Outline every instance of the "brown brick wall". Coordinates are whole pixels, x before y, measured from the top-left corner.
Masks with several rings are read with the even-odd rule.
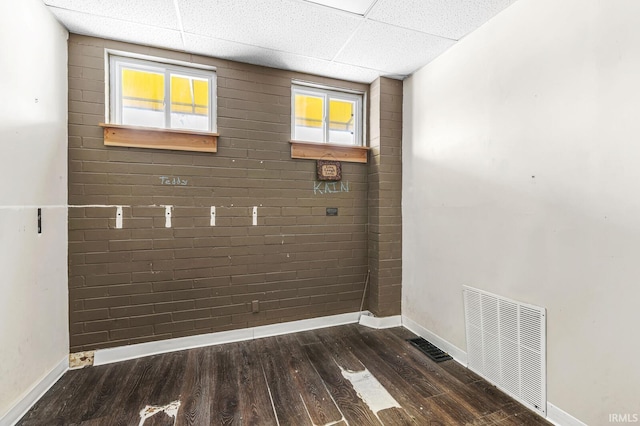
[[[250,65],[75,35],[69,37],[69,270],[71,351],[88,350],[356,311],[360,305],[368,261],[367,165],[343,163],[343,185],[349,192],[314,191],[316,161],[290,159],[290,87],[292,78],[367,91],[368,86]],[[210,154],[103,146],[101,123],[104,119],[104,47],[217,66],[218,85],[218,153]],[[115,230],[115,207],[77,207],[124,205],[124,228]],[[188,181],[186,186],[161,185],[161,175]],[[165,228],[164,205],[173,205],[173,228]],[[339,207],[338,217],[326,217],[325,207]],[[210,206],[216,206],[216,227],[210,227]],[[251,210],[258,205],[258,226],[252,226]],[[260,300],[260,313],[251,313],[251,300]]]
[[[370,287],[367,293],[368,309],[378,316],[399,315],[401,311],[402,247],[402,219],[401,204],[402,182],[402,82],[386,78],[379,78],[371,84],[369,102],[370,119],[369,124],[369,133],[371,150],[368,171],[368,209],[369,221],[368,244],[369,267],[371,272]]]

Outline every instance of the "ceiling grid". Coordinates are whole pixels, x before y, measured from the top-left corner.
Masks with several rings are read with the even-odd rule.
[[[359,82],[369,83],[379,76],[403,79],[431,61],[516,0],[255,0],[144,0],[132,2],[127,0],[42,0],[70,32],[169,49]]]

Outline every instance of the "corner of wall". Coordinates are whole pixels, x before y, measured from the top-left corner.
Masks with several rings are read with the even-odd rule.
[[[373,314],[383,317],[397,315],[401,313],[402,273],[402,135],[402,82],[382,77],[371,83],[369,105],[369,133],[370,155],[368,167],[368,250],[370,277],[370,284],[366,306]]]
[[[0,168],[5,176],[11,178],[11,185],[5,185],[0,203],[0,264],[3,275],[4,292],[0,304],[0,322],[3,328],[0,344],[0,417],[5,421],[14,421],[65,372],[69,348],[67,256],[67,72],[67,32],[40,0],[26,0],[12,4],[10,11],[0,15],[0,50],[3,56],[3,77],[0,81],[0,90],[9,102],[4,102],[0,108],[3,119],[0,123]],[[22,22],[19,17],[29,17],[29,23]]]

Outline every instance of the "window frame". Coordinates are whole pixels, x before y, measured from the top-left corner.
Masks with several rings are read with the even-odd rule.
[[[340,147],[350,147],[365,148],[365,118],[364,109],[366,93],[358,91],[340,88],[321,85],[307,82],[294,80],[291,85],[291,138],[292,142],[312,143]],[[309,96],[323,97],[324,106],[322,123],[323,131],[323,141],[312,141],[296,138],[296,113],[295,106],[296,94],[301,94]],[[331,142],[329,139],[330,125],[329,127],[330,107],[330,103],[331,99],[342,100],[355,103],[354,143],[350,144]]]
[[[110,49],[104,49],[105,91],[105,123],[99,123],[104,128],[104,146],[203,152],[212,153],[217,152],[217,77],[216,68],[212,66],[157,57]],[[179,74],[201,78],[204,74],[209,80],[209,110],[208,131],[162,127],[156,127],[118,124],[116,109],[122,102],[116,106],[118,86],[114,80],[118,75],[116,62],[134,64],[134,69],[142,64],[154,69],[161,68],[170,75],[172,71]],[[163,116],[163,121],[170,123],[171,100],[170,93],[171,82],[170,78],[165,78],[165,108],[169,111],[169,118]],[[169,107],[166,106],[166,99],[169,99]],[[120,115],[122,110],[120,106]]]
[[[164,74],[165,78],[164,90],[165,98],[164,118],[165,126],[161,127],[143,126],[136,123],[129,126],[163,130],[200,133],[217,133],[217,75],[215,67],[143,55],[139,55],[118,51],[106,50],[106,67],[108,74],[105,79],[106,85],[105,115],[107,124],[111,124],[119,126],[128,126],[122,123],[122,100],[118,93],[121,86],[121,68],[127,65],[131,68],[144,71],[158,72]],[[209,88],[209,108],[208,127],[207,131],[171,127],[171,102],[166,100],[171,98],[171,73],[208,80]]]

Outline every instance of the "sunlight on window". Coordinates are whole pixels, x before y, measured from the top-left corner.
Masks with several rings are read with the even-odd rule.
[[[208,102],[208,80],[186,76],[171,74],[171,128],[176,128],[200,130],[207,130],[208,124],[209,107]]]
[[[334,92],[317,90],[318,94],[310,93],[311,89],[294,90],[294,108],[295,112],[294,123],[294,140],[325,143],[326,142],[348,145],[358,144],[356,133],[357,120],[356,115],[360,97],[338,94]]]
[[[111,116],[114,123],[134,126],[210,132],[215,129],[215,110],[211,109],[215,102],[215,75],[214,71],[183,66],[114,56],[110,58],[110,82],[112,89],[110,96]]]
[[[155,127],[164,127],[164,75],[159,73],[122,68],[122,82],[121,86],[122,94],[122,124],[126,124]]]
[[[317,142],[324,142],[324,131],[323,127],[324,115],[324,98],[301,94],[295,94],[295,127],[296,137],[302,140]]]
[[[354,126],[355,122],[354,118],[355,102],[349,101],[331,99],[330,104],[329,138],[329,142],[345,144],[353,144],[355,139],[354,132]]]

